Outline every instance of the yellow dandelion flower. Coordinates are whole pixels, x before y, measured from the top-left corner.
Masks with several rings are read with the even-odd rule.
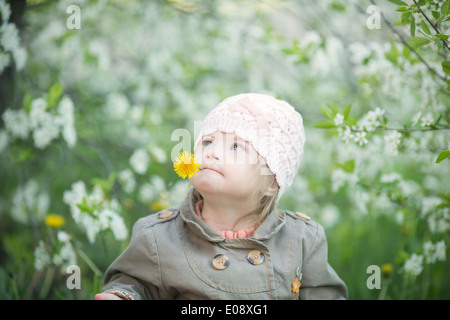
[[[53,214],[49,214],[45,219],[45,223],[50,227],[57,228],[61,227],[64,223],[65,222],[63,217],[59,215]]]
[[[186,151],[183,152],[179,153],[178,157],[174,160],[177,161],[173,164],[175,172],[182,178],[185,179],[188,175],[188,178],[190,178],[197,175],[197,173],[199,170],[200,164],[196,163],[196,160],[193,155]]]
[[[393,269],[393,268],[392,264],[388,263],[387,264],[383,264],[381,267],[381,271],[383,275],[388,276],[392,273]]]

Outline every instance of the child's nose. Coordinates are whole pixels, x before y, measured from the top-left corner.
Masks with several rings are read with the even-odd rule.
[[[218,155],[217,156],[216,151],[214,147],[211,147],[208,151],[206,155],[207,158],[210,159],[218,160],[220,159]]]
[[[215,160],[217,161],[222,159],[223,153],[223,147],[224,147],[221,143],[217,142],[207,147],[207,152],[206,157],[210,160]]]

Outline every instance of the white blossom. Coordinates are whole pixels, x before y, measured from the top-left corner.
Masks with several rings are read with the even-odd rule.
[[[437,261],[445,261],[446,259],[446,246],[444,241],[443,240],[434,244],[430,241],[425,242],[423,246],[424,252],[425,261],[432,264],[436,262]]]
[[[342,139],[344,142],[348,143],[349,141],[354,139],[354,135],[352,132],[351,128],[348,126],[346,126],[344,130],[342,127],[339,127],[338,129],[339,135]]]
[[[336,126],[341,125],[344,123],[344,116],[342,114],[338,113],[337,113],[334,119],[334,123]]]
[[[0,0],[0,14],[2,18],[3,22],[4,23],[5,23],[9,20],[11,13],[11,11],[9,3],[4,0]]]
[[[64,139],[69,147],[73,147],[77,140],[77,136],[76,131],[74,125],[74,106],[72,100],[68,96],[64,96],[61,100],[58,107],[58,114],[55,120],[62,128],[62,134]]]
[[[382,117],[385,112],[386,111],[379,108],[375,108],[377,109],[370,111],[361,118],[358,122],[358,127],[362,130],[372,131],[379,126],[380,126]]]
[[[13,217],[16,221],[27,224],[32,216],[39,221],[43,219],[48,212],[48,210],[50,203],[50,197],[48,193],[40,189],[38,182],[34,179],[29,179],[24,185],[17,188],[13,195],[11,212]]]
[[[422,215],[425,215],[434,212],[436,207],[442,203],[442,199],[439,197],[433,196],[429,196],[431,197],[424,197],[422,200]]]
[[[156,146],[154,146],[151,148],[151,152],[156,158],[159,163],[165,163],[167,160],[167,156],[164,150]]]
[[[28,135],[29,131],[29,127],[28,118],[26,113],[23,109],[17,110],[8,109],[3,113],[2,117],[4,121],[5,127],[12,137],[15,138],[26,139]]]
[[[150,158],[147,152],[144,148],[139,148],[141,149],[136,149],[131,156],[129,160],[129,162],[131,166],[136,172],[140,174],[144,174],[146,172],[149,165]]]
[[[129,193],[133,192],[136,186],[136,181],[134,177],[133,173],[130,169],[126,169],[119,172],[119,174],[118,179],[121,183],[125,192]]]
[[[50,256],[45,247],[45,243],[41,240],[40,239],[38,246],[35,248],[34,253],[34,265],[35,269],[39,271],[43,271],[46,266],[50,264],[51,260]]]
[[[422,112],[419,112],[413,116],[412,121],[412,126],[415,126],[420,122],[421,118]]]
[[[52,257],[52,263],[59,267],[63,270],[66,270],[68,266],[77,264],[76,254],[73,248],[71,241],[70,242],[71,237],[67,233],[63,231],[59,231],[57,235],[57,239],[62,245],[58,252]]]
[[[129,106],[129,102],[126,96],[123,95],[119,93],[113,93],[108,96],[106,107],[106,111],[112,119],[122,119],[125,115],[130,107]]]
[[[398,153],[398,147],[401,141],[402,135],[402,134],[397,131],[393,131],[391,134],[384,136],[385,145],[384,148],[386,154],[395,155],[399,154]]]
[[[71,242],[71,237],[67,233],[63,231],[59,231],[56,236],[57,241],[53,244],[53,248],[46,247],[45,243],[41,240],[37,246],[34,251],[34,265],[35,269],[39,271],[43,271],[46,266],[52,264],[61,268],[61,270],[65,270],[69,265],[73,265],[77,263],[77,259],[76,254]]]
[[[16,67],[16,71],[21,71],[25,66],[25,65],[27,58],[27,52],[24,48],[20,47],[17,47],[12,53],[15,61]]]
[[[358,176],[354,173],[350,173],[352,174],[346,172],[340,168],[333,170],[331,177],[332,185],[332,190],[333,192],[337,192],[340,188],[346,184],[349,184],[350,186],[354,186],[359,180]]]
[[[414,254],[405,262],[404,267],[405,272],[413,276],[419,276],[423,269],[423,256],[414,253]]]
[[[29,125],[31,130],[35,129],[41,125],[41,123],[46,122],[48,117],[50,116],[46,111],[46,110],[48,106],[47,101],[43,98],[37,98],[32,101],[29,114]]]
[[[432,125],[434,121],[433,117],[431,113],[428,113],[427,115],[421,118],[421,125],[422,127],[426,127]]]
[[[442,209],[434,211],[433,214],[429,214],[427,218],[427,220],[428,226],[431,232],[435,234],[443,233],[444,234],[450,230],[450,217],[449,208],[442,208]]]
[[[370,196],[368,193],[361,190],[358,190],[355,194],[354,200],[359,212],[363,214],[367,214],[368,213],[367,204],[368,204],[370,200]]]
[[[58,127],[54,122],[52,118],[48,118],[44,123],[42,123],[40,127],[34,130],[33,134],[34,144],[36,148],[43,149],[54,139],[58,137],[59,133],[59,129]]]
[[[102,189],[99,185],[95,185],[91,193],[87,193],[84,182],[79,181],[72,184],[72,189],[64,192],[63,201],[70,206],[73,220],[84,229],[90,243],[94,243],[98,233],[105,230],[111,230],[113,233],[116,240],[124,240],[127,236],[128,232],[123,220],[117,211],[120,210],[120,205],[116,199],[106,200]],[[100,208],[91,213],[82,211],[77,205],[82,203],[84,198],[88,205],[91,206],[101,207]]]
[[[373,112],[377,120],[378,118],[378,120],[382,119],[383,116],[385,112],[386,111],[382,109],[381,110],[378,106]]]
[[[144,203],[148,203],[155,198],[156,194],[154,190],[154,187],[149,183],[143,183],[139,189],[139,200],[143,202]]]
[[[3,24],[0,28],[0,35],[1,33],[0,42],[1,46],[7,51],[13,52],[19,47],[20,41],[18,29],[16,27],[13,23],[5,23],[7,24]]]
[[[320,215],[320,220],[321,224],[325,227],[331,227],[335,225],[339,220],[340,216],[340,213],[339,208],[331,204],[329,204],[324,206]]]
[[[355,136],[354,137],[354,142],[359,143],[360,146],[364,145],[368,143],[368,140],[366,138],[367,133],[365,132],[356,132]]]
[[[391,183],[395,182],[402,181],[402,177],[399,173],[393,172],[392,173],[386,174],[382,174],[381,179],[380,177],[380,182],[385,183]]]

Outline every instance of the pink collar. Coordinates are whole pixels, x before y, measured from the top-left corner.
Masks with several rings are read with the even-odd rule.
[[[250,227],[252,228],[238,230],[237,232],[231,231],[232,230],[222,231],[216,230],[228,239],[239,238],[247,238],[253,235],[254,231],[255,231],[256,227]],[[203,200],[199,200],[195,205],[195,208],[197,216],[201,219],[203,219],[201,213],[201,208],[203,205]]]

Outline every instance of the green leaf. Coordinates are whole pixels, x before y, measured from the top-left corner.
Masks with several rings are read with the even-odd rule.
[[[444,16],[450,13],[450,0],[446,0],[442,6],[441,6],[440,10],[442,15],[444,15]]]
[[[399,54],[399,52],[396,46],[392,41],[391,43],[390,50],[385,53],[385,58],[395,64],[396,64]],[[406,49],[406,46],[405,47]]]
[[[335,126],[334,122],[328,121],[326,122],[322,122],[318,123],[315,125],[313,126],[316,128],[327,129],[332,128],[336,128],[336,124]]]
[[[61,95],[63,91],[63,87],[62,84],[58,82],[59,83],[56,83],[50,88],[49,93],[47,99],[47,103],[48,101],[49,108],[51,108],[55,107],[57,102]]]
[[[28,92],[26,92],[22,100],[22,104],[27,113],[29,113],[31,109],[31,106],[33,98],[31,94]]]
[[[449,37],[448,35],[438,34],[434,35],[434,36],[442,40],[447,41]]]
[[[342,12],[346,10],[347,8],[347,6],[341,3],[333,1],[330,5],[330,8],[334,10]]]
[[[450,158],[450,150],[445,150],[441,152],[436,160],[436,163],[440,163],[442,161],[447,158]]]
[[[406,24],[408,20],[412,15],[412,12],[409,11],[407,12],[402,13],[401,18],[401,22],[402,24]]]
[[[400,0],[389,0],[390,2],[400,6],[408,6],[406,3]]]
[[[445,73],[449,75],[450,75],[450,61],[443,61],[442,64],[442,68]]]
[[[14,160],[16,164],[20,164],[30,159],[31,159],[34,154],[33,150],[29,149],[25,149],[25,150],[20,151],[18,155],[16,156]]]
[[[345,172],[349,173],[353,173],[355,166],[355,162],[353,159],[343,163],[337,165],[345,171]]]
[[[327,106],[334,114],[339,113],[340,113],[340,109],[338,105],[334,104],[327,104]]]
[[[412,37],[415,37],[415,30],[416,26],[415,24],[415,20],[414,16],[411,16],[410,28],[410,32]]]
[[[440,14],[438,11],[433,11],[431,12],[433,17],[437,20],[439,19],[441,15]]]
[[[350,112],[351,107],[351,103],[350,105],[346,106],[343,112],[344,118],[344,120],[347,120]]]
[[[409,44],[413,47],[419,47],[427,44],[431,42],[429,39],[421,37],[413,37],[409,42]]]
[[[426,34],[431,35],[431,31],[430,30],[424,20],[423,22],[422,20],[421,25],[422,29]]]
[[[396,10],[396,11],[401,12],[409,12],[409,9],[406,7],[398,7]]]
[[[327,118],[330,120],[333,120],[334,118],[334,117],[330,111],[327,107],[322,106],[320,109],[322,114]]]

